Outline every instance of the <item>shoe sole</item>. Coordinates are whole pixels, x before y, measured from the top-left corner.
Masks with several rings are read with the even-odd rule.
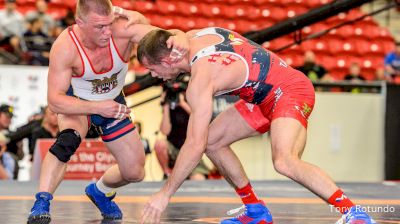
[[[90,200],[94,203],[97,208],[101,211],[100,207],[98,205],[95,201],[94,198],[85,191],[85,193]],[[105,221],[106,220],[122,220],[122,217],[120,218],[107,217],[102,214],[102,215]]]
[[[49,224],[51,220],[51,219],[50,215],[40,215],[42,216],[37,216],[30,218],[28,218],[27,224]]]

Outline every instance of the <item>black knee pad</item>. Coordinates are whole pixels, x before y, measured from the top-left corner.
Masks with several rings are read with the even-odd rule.
[[[56,141],[51,147],[49,151],[60,160],[60,161],[65,163],[69,161],[71,157],[75,152],[79,146],[81,142],[81,138],[79,132],[73,129],[67,129],[62,131],[57,135],[57,139]]]

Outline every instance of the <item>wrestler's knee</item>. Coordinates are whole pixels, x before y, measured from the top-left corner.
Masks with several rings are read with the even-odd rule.
[[[121,170],[121,174],[123,179],[129,182],[139,182],[143,180],[145,175],[144,167],[142,166],[136,165],[131,167],[129,168],[131,169]]]
[[[65,163],[69,161],[71,157],[75,152],[79,146],[81,142],[81,138],[79,132],[73,129],[65,129],[58,134],[55,142],[51,147],[49,151],[55,156],[56,156],[58,160]]]
[[[154,145],[154,151],[157,153],[161,153],[167,151],[168,151],[168,142],[165,140],[157,140]]]
[[[297,164],[299,160],[298,157],[288,154],[279,154],[273,156],[273,164],[276,171],[281,174],[288,177],[292,177],[293,175],[293,169],[296,169],[296,164]]]
[[[218,150],[226,146],[221,142],[222,138],[217,138],[209,136],[205,151],[206,155],[212,154]]]

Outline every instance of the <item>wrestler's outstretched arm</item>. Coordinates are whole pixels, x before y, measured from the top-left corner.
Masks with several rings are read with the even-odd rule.
[[[186,140],[180,151],[172,173],[160,191],[154,195],[153,195],[144,208],[141,219],[141,223],[159,223],[161,215],[167,206],[169,199],[177,190],[199,162],[201,159],[206,147],[207,141],[209,124],[211,120],[213,108],[213,97],[214,91],[213,84],[210,77],[212,73],[211,68],[206,65],[196,64],[199,69],[193,69],[191,81],[186,92],[187,100],[191,108],[191,112],[189,120]]]
[[[147,24],[143,23],[133,23],[138,20],[136,14],[130,15],[133,11],[124,10],[124,15],[120,18],[116,18],[115,22],[113,25],[113,33],[114,37],[121,38],[129,38],[130,41],[134,43],[138,43],[146,34],[153,30],[157,29],[161,29],[161,28]],[[179,59],[188,52],[189,48],[189,39],[185,32],[177,29],[167,30],[173,34],[167,41],[167,47],[175,49],[173,52],[178,52]],[[126,25],[129,24],[129,26]]]

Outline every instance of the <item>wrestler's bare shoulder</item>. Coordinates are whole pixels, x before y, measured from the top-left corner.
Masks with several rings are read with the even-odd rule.
[[[130,30],[125,27],[125,26],[127,22],[127,19],[123,18],[116,18],[112,25],[112,29],[113,37],[116,38],[127,38],[127,37],[126,33],[130,31],[127,30]],[[130,28],[131,28],[136,25],[131,25]]]
[[[53,44],[50,53],[50,58],[55,57],[59,59],[63,59],[72,62],[78,53],[73,41],[72,40],[69,33],[68,34],[68,29],[65,29],[57,38]]]

